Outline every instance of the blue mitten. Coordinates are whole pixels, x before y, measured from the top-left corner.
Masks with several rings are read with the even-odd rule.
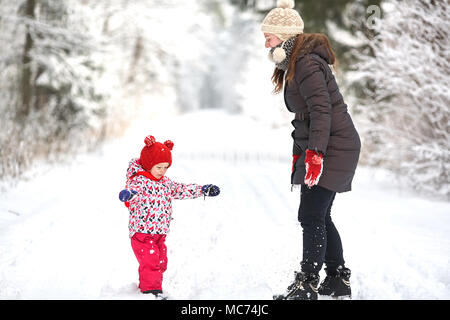
[[[211,184],[207,184],[202,187],[202,193],[206,196],[216,196],[220,194],[220,188],[217,186]]]
[[[133,190],[124,189],[119,193],[119,197],[120,201],[125,202],[130,201],[137,193],[137,192]]]

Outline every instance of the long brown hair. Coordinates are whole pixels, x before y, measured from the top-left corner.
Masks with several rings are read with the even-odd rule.
[[[295,41],[293,51],[291,55],[289,65],[287,70],[286,79],[287,82],[291,81],[294,77],[295,73],[295,64],[298,58],[301,54],[305,54],[310,53],[317,47],[321,45],[325,45],[326,50],[330,58],[330,62],[336,71],[338,63],[334,52],[331,46],[330,42],[328,38],[325,34],[319,33],[310,33],[308,34],[301,34],[297,35]],[[275,69],[271,79],[275,87],[273,93],[277,94],[281,91],[283,87],[284,77],[284,71],[280,69],[276,68]]]

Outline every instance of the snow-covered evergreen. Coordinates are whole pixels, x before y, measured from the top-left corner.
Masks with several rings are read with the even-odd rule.
[[[1,115],[0,124],[3,129],[0,135],[1,156],[0,169],[0,177],[19,175],[31,165],[36,158],[50,158],[57,153],[74,151],[75,146],[90,145],[96,141],[102,126],[100,120],[105,113],[104,94],[97,86],[101,73],[101,65],[94,55],[100,44],[89,32],[91,26],[82,7],[76,5],[77,1],[55,1],[27,0],[14,2],[2,1],[0,5],[0,36],[2,47],[7,49],[0,52],[0,80],[1,84],[0,109]]]
[[[358,55],[359,63],[354,65],[355,71],[351,76],[353,83],[363,91],[363,98],[357,108],[357,118],[363,139],[363,160],[372,165],[382,165],[398,173],[398,178],[408,182],[418,190],[430,195],[450,197],[450,121],[450,62],[449,58],[450,48],[450,14],[448,1],[414,0],[416,1],[388,1],[384,2],[382,19],[373,25],[376,36],[367,42],[367,50]]]

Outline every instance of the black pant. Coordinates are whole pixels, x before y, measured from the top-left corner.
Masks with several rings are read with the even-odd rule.
[[[331,208],[336,192],[324,188],[319,186],[314,186],[310,188],[302,184],[301,191],[301,200],[298,215],[298,219],[303,229],[303,259],[301,263],[301,268],[303,272],[310,273],[318,273],[321,269],[324,262],[329,269],[334,268],[344,264],[343,252],[341,240],[338,232],[332,221],[330,216]]]

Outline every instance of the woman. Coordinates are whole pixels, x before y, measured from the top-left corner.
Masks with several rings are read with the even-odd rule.
[[[303,34],[303,22],[297,11],[293,10],[294,1],[278,1],[278,7],[270,11],[263,22],[262,27],[266,40],[265,48],[271,48],[269,57],[277,64],[272,79],[275,86],[274,93],[279,93],[284,88],[284,98],[287,109],[296,114],[292,123],[295,129],[292,133],[294,142],[293,149],[292,184],[301,185],[301,195],[298,217],[303,230],[303,256],[300,272],[296,272],[294,282],[289,286],[286,294],[274,298],[279,299],[317,299],[317,293],[334,297],[351,296],[350,271],[345,265],[341,240],[338,232],[331,219],[331,209],[336,193],[350,191],[352,181],[358,161],[361,146],[359,136],[354,126],[329,65],[336,64],[335,55],[326,36],[322,34]],[[325,262],[327,276],[319,287],[319,272]]]

